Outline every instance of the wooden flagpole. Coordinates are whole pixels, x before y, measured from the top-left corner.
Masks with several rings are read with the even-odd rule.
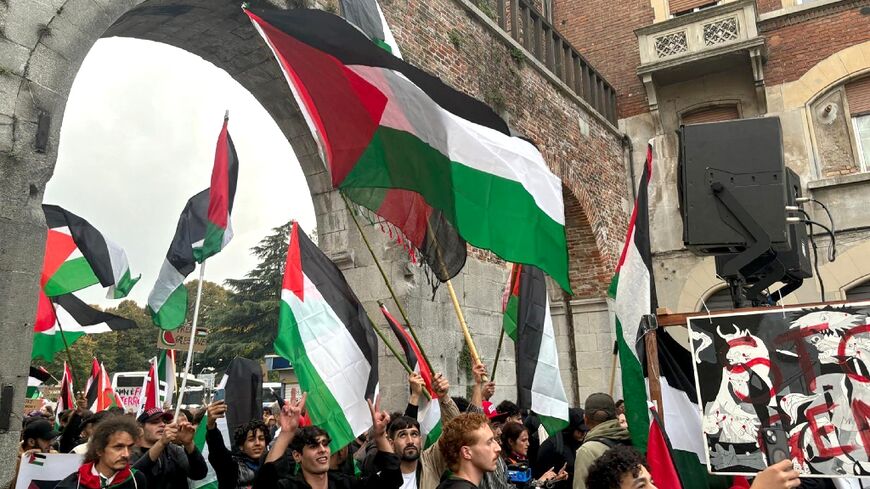
[[[609,394],[611,397],[614,395],[615,385],[615,380],[617,364],[618,356],[618,345],[617,341],[614,341],[612,356],[611,372],[610,379],[609,390]]]
[[[205,259],[200,266],[200,272],[194,310],[194,316],[192,322],[191,333],[185,365],[182,375],[182,382],[179,391],[173,420],[177,418],[180,412],[187,381],[188,374],[192,360],[198,320],[204,276],[206,261]]]
[[[418,347],[427,365],[432,366],[426,354],[422,344],[417,336],[414,328],[409,320],[402,304],[397,297],[395,292],[382,266],[362,228],[347,198],[343,193],[339,192],[346,206],[347,210],[356,226],[362,238],[364,243],[373,259],[391,296],[396,304],[401,316]]]
[[[494,361],[493,366],[490,377],[494,382],[495,375],[499,360],[505,334],[504,328],[502,327],[499,339]]]

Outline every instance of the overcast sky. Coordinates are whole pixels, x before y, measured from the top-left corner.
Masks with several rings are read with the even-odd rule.
[[[192,54],[171,46],[137,39],[111,38],[99,40],[88,54],[74,82],[62,124],[57,166],[46,190],[44,202],[59,205],[84,218],[126,250],[134,274],[142,273],[142,278],[128,297],[144,306],[172,238],[181,211],[189,197],[209,186],[216,141],[226,108],[230,111],[229,129],[241,164],[232,220],[235,237],[225,250],[207,261],[206,280],[220,282],[225,279],[241,277],[257,263],[247,251],[272,229],[295,217],[306,230],[316,227],[310,194],[300,166],[285,136],[254,97],[222,70]],[[105,299],[105,290],[96,285],[79,293],[85,301],[109,307],[119,302]],[[197,278],[198,269],[187,278]]]

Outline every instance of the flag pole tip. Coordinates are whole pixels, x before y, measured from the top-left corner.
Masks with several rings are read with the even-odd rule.
[[[229,119],[229,109],[226,109],[225,112],[224,119],[227,120]]]
[[[245,10],[249,9],[249,3],[247,2],[243,2],[241,6],[242,9]]]
[[[381,300],[377,300],[378,305],[383,308],[384,306],[385,308],[384,302]]]

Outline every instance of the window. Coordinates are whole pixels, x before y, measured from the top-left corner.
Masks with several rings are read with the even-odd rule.
[[[846,96],[851,116],[852,127],[856,142],[856,147],[861,171],[870,171],[870,77],[865,77],[846,85]]]
[[[846,291],[846,299],[849,301],[863,301],[870,300],[870,280],[868,280]]]
[[[725,105],[710,106],[688,112],[681,115],[681,124],[692,124],[725,121],[739,119],[740,117],[737,105],[733,104]]]
[[[690,13],[697,9],[714,6],[718,3],[717,0],[670,0],[669,5],[669,10],[672,16],[676,16]]]
[[[724,287],[711,294],[703,301],[699,307],[699,312],[705,312],[709,309],[711,312],[734,309],[729,287]],[[704,306],[706,303],[706,309]]]

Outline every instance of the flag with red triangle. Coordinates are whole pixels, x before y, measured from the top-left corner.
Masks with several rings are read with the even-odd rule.
[[[60,426],[60,416],[62,412],[68,409],[74,409],[76,406],[72,372],[68,364],[64,361],[63,370],[63,375],[61,381],[61,388],[55,410],[56,415],[55,422],[56,426]]]
[[[157,367],[161,396],[161,405],[167,406],[172,404],[177,388],[176,383],[176,354],[175,350],[169,349],[161,349],[159,354],[158,365],[158,369]],[[167,333],[165,330],[163,333]]]
[[[650,411],[651,421],[648,436],[647,453],[646,455],[650,473],[658,488],[681,489],[682,485],[674,463],[671,447],[661,426],[659,417],[654,405],[650,404]]]
[[[114,407],[119,407],[125,410],[125,406],[120,396],[112,386],[110,376],[103,363],[100,363],[100,377],[98,383],[98,390],[99,394],[96,401],[95,405],[91,405],[90,410],[93,412],[99,412]]]
[[[160,398],[159,381],[157,371],[157,358],[153,357],[149,362],[150,366],[143,383],[143,387],[140,396],[139,405],[137,413],[137,417],[144,412],[154,408],[160,408]]]
[[[95,412],[92,407],[96,404],[99,396],[100,388],[99,383],[102,372],[101,364],[96,357],[93,357],[91,371],[86,383],[85,392],[85,397],[88,407],[91,411]]]

